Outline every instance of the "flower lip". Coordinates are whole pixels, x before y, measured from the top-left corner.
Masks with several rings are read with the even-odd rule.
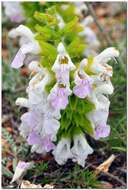
[[[100,78],[102,82],[104,82],[109,81],[110,77],[105,73],[104,72],[100,74]]]
[[[59,83],[58,86],[60,88],[66,88],[66,85],[62,83]]]
[[[68,60],[69,61],[67,56],[63,56],[59,58],[59,63],[62,64],[68,64]]]
[[[80,79],[87,79],[87,77],[83,75],[79,72],[78,71],[78,75]]]
[[[109,136],[110,132],[110,126],[105,123],[99,123],[101,124],[96,124],[95,133],[95,139],[97,140],[101,138],[105,138],[105,137]]]

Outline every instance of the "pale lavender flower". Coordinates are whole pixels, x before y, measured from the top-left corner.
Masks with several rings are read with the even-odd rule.
[[[99,104],[98,109],[92,111],[86,115],[87,117],[90,121],[94,130],[94,135],[93,135],[95,139],[98,139],[102,137],[102,138],[107,137],[110,133],[110,127],[111,126],[107,125],[107,121],[109,112],[109,108],[110,102],[107,97],[103,96],[105,95],[98,94],[97,99]]]
[[[70,79],[70,73],[69,69],[64,69],[66,70],[62,71],[61,70],[56,72],[56,76],[58,84],[59,83],[61,83],[69,85]]]
[[[48,152],[54,149],[55,145],[51,142],[51,136],[49,135],[42,137],[38,134],[35,132],[31,132],[28,137],[27,140],[28,144],[31,145],[37,145],[41,148],[42,146],[42,149],[46,151],[47,152]]]
[[[87,56],[91,55],[96,56],[97,55],[96,51],[100,45],[100,43],[97,38],[96,35],[93,30],[89,27],[85,27],[84,32],[83,30],[80,34],[81,36],[85,36],[86,42],[88,45],[85,49],[84,51],[84,55]]]
[[[59,73],[59,71],[62,75],[63,73],[63,72],[68,70],[69,71],[74,70],[76,68],[72,61],[71,60],[71,59],[67,52],[66,51],[66,50],[63,44],[61,43],[60,42],[57,48],[58,54],[54,64],[53,65],[52,69],[55,73]]]
[[[41,113],[37,110],[27,112],[21,116],[21,120],[22,122],[20,128],[20,132],[22,136],[27,137],[32,131],[40,133],[41,137],[44,137],[45,135],[49,135],[51,136],[51,140],[56,140],[56,135],[59,128],[60,127],[60,123],[59,122],[56,118],[56,117],[59,118],[61,117],[57,114],[61,114],[59,113],[58,113],[53,110],[53,112],[52,113],[48,106],[45,106],[45,108],[47,111],[48,112]]]
[[[107,121],[108,116],[109,112],[109,108],[110,102],[108,99],[108,98],[101,94],[98,94],[97,97],[98,105],[98,109],[96,109],[90,112],[86,115],[91,122],[92,122],[93,127],[94,129],[96,125],[100,123],[106,123]]]
[[[35,34],[33,34],[31,30],[27,27],[23,25],[21,25],[16,28],[12,29],[9,33],[9,37],[13,38],[20,37],[20,41],[19,39],[20,44],[20,48],[15,57],[12,63],[11,64],[12,67],[17,69],[21,67],[24,63],[24,59],[28,56],[31,56],[28,54],[31,54],[38,55],[40,51],[40,47],[38,43],[35,39]]]
[[[58,110],[65,109],[68,103],[68,96],[71,95],[71,91],[69,87],[67,85],[67,87],[62,84],[56,84],[52,89],[50,92],[49,97],[48,95],[48,100],[52,107]]]
[[[55,146],[51,141],[51,136],[49,135],[48,137],[48,135],[44,137],[42,141],[43,145],[45,148],[46,152],[48,152],[54,149],[55,147]]]
[[[23,54],[21,47],[18,51],[11,64],[11,67],[17,69],[21,67],[22,65],[23,67],[25,56],[24,52]]]
[[[30,111],[25,113],[21,116],[21,121],[26,124],[29,128],[34,129],[34,128],[37,124],[37,113],[35,112]]]
[[[27,141],[29,145],[40,144],[41,144],[41,142],[42,140],[40,135],[33,131],[29,133],[31,134],[28,135]]]
[[[109,136],[110,132],[110,126],[105,123],[100,123],[96,126],[95,131],[95,139],[97,140],[101,138],[105,138],[105,137]]]
[[[54,141],[56,140],[56,135],[58,130],[60,126],[60,122],[52,116],[52,114],[51,112],[49,116],[48,117],[47,112],[44,117],[43,125],[43,129],[41,133],[41,135],[46,134],[51,137],[51,140]]]
[[[5,15],[13,22],[19,23],[25,20],[25,19],[22,7],[20,3],[21,2],[3,2],[3,5],[5,9]]]
[[[23,174],[29,169],[32,167],[33,163],[34,162],[29,162],[19,161],[16,167],[15,172],[11,181],[12,184],[14,181],[18,181]]]
[[[17,167],[25,170],[29,168],[30,167],[30,163],[29,162],[19,161]]]
[[[30,111],[25,113],[21,116],[21,120],[22,122],[19,128],[20,132],[21,135],[26,138],[32,130],[36,130],[36,129],[38,122],[38,117],[39,119],[37,112]]]
[[[89,96],[90,96],[90,95],[92,91],[92,86],[93,80],[85,73],[80,74],[78,70],[75,75],[75,84],[76,84],[74,88],[73,89],[73,93],[80,98],[85,98]]]

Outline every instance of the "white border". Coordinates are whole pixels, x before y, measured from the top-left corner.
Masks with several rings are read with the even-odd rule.
[[[0,10],[1,10],[0,15],[0,20],[1,24],[0,31],[0,45],[1,43],[0,54],[1,59],[0,68],[0,90],[1,88],[0,95],[0,119],[1,117],[0,122],[2,119],[1,115],[2,113],[2,101],[1,97],[3,96],[1,96],[2,90],[2,11],[1,7],[2,8],[1,4],[2,4],[1,2],[7,1],[12,2],[16,2],[16,1],[20,2],[20,0],[2,0],[4,1],[0,1]],[[128,9],[128,0],[112,0],[114,1],[108,0],[100,0],[96,1],[90,0],[87,1],[79,0],[79,2],[126,2],[127,4],[127,11]],[[45,2],[75,2],[73,1],[78,2],[78,0],[61,0],[63,1],[59,0],[49,0]],[[127,131],[127,170],[128,168],[128,129]],[[128,10],[127,12],[127,50],[128,48]],[[2,175],[1,174],[2,174],[1,169],[1,165],[0,163],[0,189],[2,189],[1,184],[1,179]],[[37,0],[24,0],[25,3],[25,1],[28,2],[33,2]],[[128,64],[127,66],[127,84],[128,82]],[[1,160],[1,144],[0,146],[0,162]],[[127,86],[127,101],[128,99],[128,84]],[[127,190],[128,188],[128,176],[127,178]],[[127,61],[126,65],[128,62],[128,52],[127,55]],[[0,138],[1,136],[1,126],[0,128]],[[127,112],[127,119],[128,117],[128,110]],[[127,127],[128,125],[128,118],[127,120]],[[126,106],[128,107],[128,103]],[[43,3],[44,0],[42,0]],[[22,3],[22,0],[21,1]]]

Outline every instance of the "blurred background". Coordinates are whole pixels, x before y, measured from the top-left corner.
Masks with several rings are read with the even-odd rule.
[[[82,169],[69,161],[65,166],[58,166],[55,162],[51,155],[47,155],[45,158],[40,155],[34,154],[30,156],[29,153],[30,149],[22,137],[19,136],[18,127],[20,123],[20,116],[25,110],[16,106],[15,101],[17,97],[26,96],[25,90],[28,83],[28,71],[26,67],[23,67],[19,70],[11,69],[10,64],[18,48],[17,40],[12,40],[8,38],[8,31],[14,27],[19,25],[10,22],[4,13],[4,7],[2,13],[2,127],[2,183],[3,187],[15,188],[15,185],[9,186],[9,183],[12,177],[18,160],[26,158],[37,161],[36,174],[31,171],[27,174],[26,178],[32,182],[35,178],[33,177],[37,174],[36,182],[44,185],[47,183],[53,184],[54,188],[97,188],[94,186],[100,182],[104,182],[99,188],[105,187],[108,188],[125,188],[126,184],[126,136],[127,132],[126,125],[126,45],[127,41],[126,36],[126,27],[127,23],[126,16],[126,2],[121,2],[115,3],[110,2],[102,3],[97,2],[95,3],[85,3],[88,7],[88,14],[93,15],[94,21],[91,25],[91,27],[95,32],[100,43],[99,52],[105,48],[110,46],[114,46],[120,51],[120,55],[118,59],[111,61],[114,73],[112,78],[112,82],[115,88],[114,92],[110,97],[111,104],[110,108],[109,123],[111,127],[111,135],[104,140],[97,141],[95,146],[96,146],[94,154],[90,155],[87,161],[88,170]],[[97,166],[110,156],[111,154],[115,154],[116,158],[109,169],[109,175],[102,174],[97,177],[93,175],[93,166]],[[79,175],[74,173],[79,171]],[[88,166],[91,162],[92,166]],[[47,176],[43,174],[47,172]],[[112,177],[116,175],[116,178]]]

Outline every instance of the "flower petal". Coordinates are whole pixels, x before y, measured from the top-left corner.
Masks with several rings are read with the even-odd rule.
[[[20,48],[17,53],[11,64],[11,67],[17,69],[21,67],[21,65],[22,67],[24,63],[23,63],[25,58],[25,54],[22,52],[21,48]]]

